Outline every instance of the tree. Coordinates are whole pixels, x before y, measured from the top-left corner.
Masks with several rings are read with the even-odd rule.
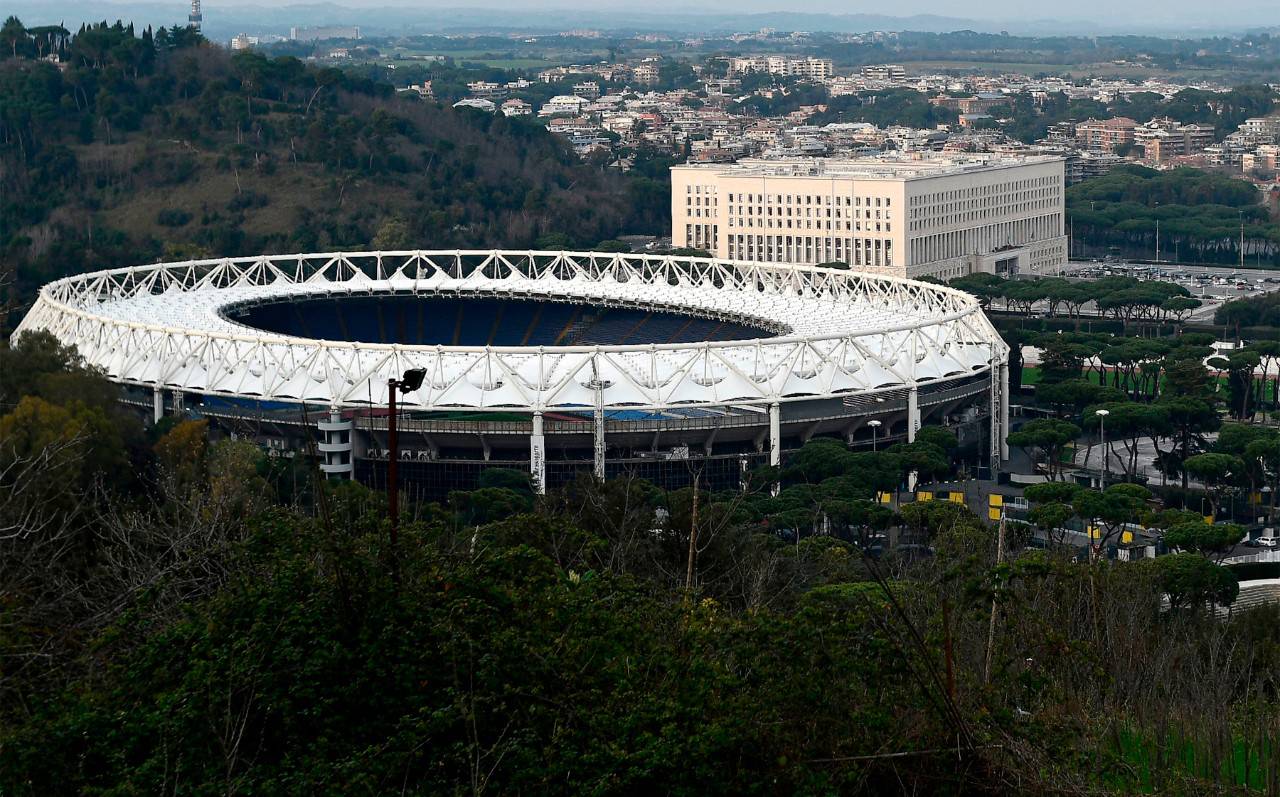
[[[1160,306],[1161,310],[1170,315],[1180,322],[1185,320],[1192,312],[1202,306],[1202,301],[1189,297],[1176,296],[1164,300]]]
[[[606,252],[629,253],[632,251],[630,244],[620,240],[614,239],[599,242],[594,248],[594,251]]]
[[[1163,398],[1157,404],[1166,411],[1171,428],[1174,447],[1167,457],[1162,459],[1162,471],[1169,475],[1181,477],[1183,490],[1187,489],[1188,479],[1185,462],[1206,446],[1204,434],[1217,430],[1221,424],[1218,414],[1207,401],[1188,396],[1173,398]],[[1200,372],[1205,370],[1197,364]]]
[[[1144,437],[1152,441],[1158,458],[1160,454],[1158,441],[1167,436],[1172,429],[1167,409],[1157,404],[1151,405],[1126,401],[1088,408],[1084,414],[1084,423],[1090,429],[1100,429],[1103,422],[1096,411],[1104,409],[1108,412],[1105,421],[1107,436],[1107,448],[1113,451],[1117,441],[1125,448],[1125,456],[1120,458],[1124,473],[1131,478],[1136,475],[1140,439]],[[1103,455],[1110,456],[1110,450]]]
[[[947,501],[921,501],[905,504],[900,508],[899,513],[905,525],[920,541],[931,540],[939,534],[958,527],[981,526],[980,521],[963,505]]]
[[[1210,500],[1212,516],[1217,518],[1223,493],[1243,474],[1244,464],[1240,458],[1232,455],[1213,453],[1206,453],[1189,457],[1183,464],[1187,473],[1204,484]]]
[[[1187,522],[1176,525],[1166,531],[1164,535],[1164,542],[1174,548],[1208,557],[1212,554],[1225,552],[1245,538],[1246,531],[1244,527],[1233,523],[1206,523],[1201,519],[1197,521]]]
[[[1054,419],[1036,419],[1026,423],[1017,431],[1009,434],[1007,439],[1010,445],[1024,449],[1034,458],[1033,451],[1038,451],[1051,481],[1056,480],[1061,472],[1061,460],[1066,446],[1075,440],[1081,432],[1080,427],[1065,421]]]
[[[1246,463],[1246,467],[1252,471],[1256,469],[1262,479],[1269,488],[1268,521],[1274,523],[1278,495],[1280,491],[1280,434],[1272,433],[1250,441],[1246,446],[1242,458]]]
[[[1160,587],[1168,596],[1170,607],[1176,609],[1195,608],[1207,605],[1230,606],[1239,593],[1239,585],[1235,576],[1230,570],[1193,553],[1180,553],[1159,557],[1152,561]]]
[[[104,468],[124,468],[122,447],[104,415],[81,404],[63,407],[33,396],[25,396],[12,411],[0,418],[0,541],[44,535],[52,541],[69,525],[68,520],[88,504],[86,499],[96,479],[104,475]]]
[[[17,58],[20,43],[25,46],[29,38],[26,28],[17,17],[10,15],[0,28],[0,39],[9,45],[11,57]]]
[[[1033,506],[1027,518],[1040,529],[1051,544],[1061,547],[1064,541],[1066,524],[1076,514],[1072,504],[1084,488],[1072,482],[1046,482],[1030,485],[1024,490],[1024,496]]]
[[[1230,396],[1230,407],[1234,416],[1242,420],[1252,416],[1254,408],[1252,403],[1254,386],[1254,374],[1261,361],[1260,355],[1255,351],[1243,349],[1231,352],[1227,358],[1215,357],[1208,362],[1210,366],[1227,371]]]
[[[1092,529],[1089,535],[1093,559],[1099,559],[1108,545],[1120,538],[1125,525],[1137,523],[1146,507],[1146,503],[1151,497],[1151,493],[1139,485],[1124,483],[1112,485],[1103,491],[1084,490],[1078,493],[1073,500],[1073,511]]]
[[[1083,379],[1070,379],[1036,386],[1036,401],[1051,405],[1060,415],[1069,412],[1079,413],[1087,406],[1101,403],[1103,396],[1112,394],[1114,390]]]
[[[954,432],[939,426],[925,426],[917,431],[915,442],[933,446],[948,456],[959,446],[959,442]]]
[[[372,248],[376,251],[398,251],[412,248],[413,237],[408,225],[403,218],[393,217],[384,221],[379,228],[371,243]]]
[[[206,455],[208,448],[208,420],[182,420],[174,426],[156,442],[154,449],[162,474],[184,487],[202,483],[205,475]]]

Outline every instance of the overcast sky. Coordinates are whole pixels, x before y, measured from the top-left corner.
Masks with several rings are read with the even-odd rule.
[[[983,29],[1000,29],[1005,21],[1012,30],[1023,24],[1057,20],[1073,22],[1072,32],[1114,30],[1189,31],[1280,27],[1280,0],[1074,0],[1065,3],[1031,2],[1027,0],[898,0],[876,3],[841,0],[705,0],[695,3],[684,0],[443,0],[204,0],[206,21],[219,19],[219,8],[226,11],[225,21],[263,10],[299,7],[294,17],[300,25],[309,23],[306,5],[330,5],[328,16],[333,17],[332,5],[351,9],[400,7],[413,10],[419,18],[433,9],[505,9],[525,11],[580,9],[586,12],[619,12],[635,14],[683,16],[702,13],[739,14],[770,12],[883,15],[901,17],[922,14],[989,22]],[[114,18],[113,10],[129,9],[125,16],[168,16],[168,7],[175,6],[175,19],[184,17],[189,0],[0,0],[0,16],[11,6],[23,16],[91,19]],[[357,13],[340,14],[345,24],[361,24]],[[1053,26],[1035,25],[1036,33],[1055,32]],[[448,25],[448,14],[441,14],[440,24]]]
[[[1258,27],[1280,26],[1280,2],[1272,0],[1129,0],[1120,4],[1112,0],[1075,0],[1069,3],[1029,2],[1025,0],[896,0],[891,3],[859,3],[846,0],[809,0],[799,3],[776,0],[705,0],[696,4],[679,0],[652,0],[642,3],[626,0],[438,0],[434,2],[419,0],[330,0],[336,4],[351,7],[388,7],[399,6],[419,9],[437,7],[514,8],[523,10],[574,8],[627,11],[728,12],[733,13],[779,11],[816,13],[905,15],[930,14],[963,18],[994,19],[1000,17],[1027,19],[1067,18],[1088,19],[1104,24],[1107,18],[1121,17],[1137,21],[1148,19],[1157,27],[1201,22],[1221,24],[1224,18]],[[206,5],[277,6],[300,5],[298,0],[206,0]]]

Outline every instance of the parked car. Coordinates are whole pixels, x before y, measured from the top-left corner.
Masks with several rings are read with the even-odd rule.
[[[1280,546],[1280,538],[1274,537],[1259,537],[1254,541],[1259,547],[1274,548]]]

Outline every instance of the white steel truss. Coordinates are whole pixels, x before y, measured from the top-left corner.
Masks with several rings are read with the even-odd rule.
[[[684,257],[581,252],[459,250],[307,254],[219,259],[138,266],[79,275],[46,285],[14,335],[44,328],[118,382],[197,393],[316,403],[336,407],[386,403],[386,381],[414,367],[427,371],[423,387],[401,399],[407,409],[531,410],[654,409],[682,406],[762,405],[854,395],[969,376],[1003,362],[1009,351],[972,296],[943,286],[836,269]],[[389,293],[544,300],[668,310],[753,325],[772,334],[758,339],[672,344],[515,347],[424,346],[315,340],[266,332],[238,324],[228,316],[236,306],[289,299]]]

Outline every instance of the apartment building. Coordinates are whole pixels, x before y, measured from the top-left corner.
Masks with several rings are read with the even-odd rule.
[[[841,262],[856,270],[913,278],[931,276],[947,279],[972,272],[1054,274],[1066,262],[1067,248],[1064,232],[1064,160],[1053,156],[1013,157],[984,154],[949,156],[922,153],[911,156],[838,159],[746,160],[733,164],[692,164],[672,167],[673,246],[705,249],[724,259],[808,264]]]
[[[750,57],[735,57],[730,60],[730,69],[731,73],[765,72],[781,75],[803,77],[815,80],[824,80],[833,76],[834,68],[832,59],[810,57],[800,58],[784,56],[754,56]]]
[[[1130,146],[1134,144],[1137,121],[1126,117],[1118,117],[1104,120],[1090,119],[1077,125],[1075,129],[1076,141],[1081,148],[1096,152],[1115,152],[1118,146]]]
[[[1199,153],[1214,143],[1214,128],[1192,124],[1184,125],[1169,118],[1153,119],[1152,121],[1135,129],[1134,145],[1143,148],[1144,159],[1156,163],[1163,163],[1174,157]]]
[[[904,67],[896,64],[864,65],[861,70],[862,77],[868,80],[885,81],[898,81],[905,80],[906,74]]]
[[[1242,170],[1247,173],[1252,172],[1264,172],[1273,173],[1277,171],[1277,167],[1280,163],[1280,145],[1270,144],[1265,144],[1257,147],[1255,152],[1243,154],[1241,160]]]
[[[637,84],[644,85],[654,85],[658,83],[660,79],[660,64],[655,61],[647,60],[633,67],[632,74],[634,79]]]
[[[598,100],[602,94],[598,83],[588,81],[575,84],[572,88],[573,95],[584,98],[588,100]]]
[[[1239,131],[1245,136],[1261,144],[1280,143],[1280,116],[1268,116],[1266,117],[1256,117],[1247,119],[1239,127]]]
[[[467,84],[469,95],[473,98],[489,100],[496,103],[506,99],[509,95],[509,89],[503,84],[485,81],[476,81]]]

